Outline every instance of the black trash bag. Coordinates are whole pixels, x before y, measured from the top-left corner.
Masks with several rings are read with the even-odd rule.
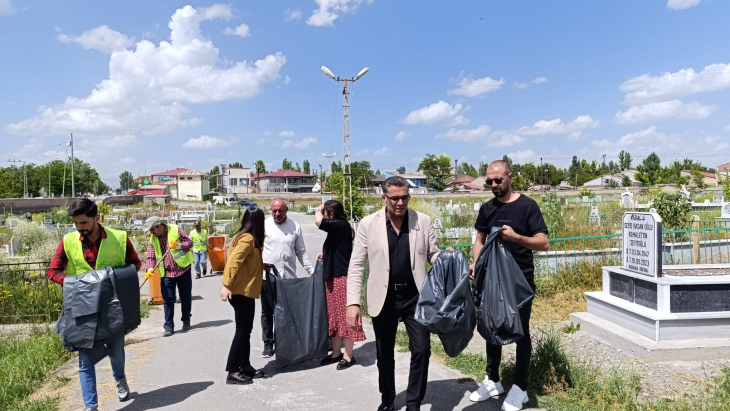
[[[465,349],[473,336],[476,325],[476,309],[470,287],[469,276],[470,272],[468,260],[462,251],[441,251],[437,259],[428,274],[420,294],[415,313],[415,319],[428,328],[430,332],[437,335],[441,341],[447,355],[454,358]]]
[[[275,277],[276,285],[276,295],[268,295],[271,302],[275,304],[274,317],[275,342],[276,350],[276,368],[278,369],[297,364],[308,360],[324,358],[328,355],[329,329],[322,260],[316,262],[314,274],[310,277],[283,279],[273,265],[272,274],[266,276],[266,281],[272,281],[271,276]]]
[[[475,277],[473,283],[474,302],[478,308],[477,315],[477,329],[480,335],[489,343],[497,345],[505,345],[513,343],[523,337],[524,333],[519,314],[519,308],[529,301],[534,297],[534,293],[521,270],[510,253],[505,248],[499,236],[500,227],[493,227],[491,232],[488,236],[475,264]]]

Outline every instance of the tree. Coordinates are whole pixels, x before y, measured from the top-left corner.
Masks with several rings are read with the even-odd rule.
[[[350,213],[350,203],[349,192],[347,198],[343,198],[343,189],[344,179],[341,172],[336,172],[328,176],[327,179],[328,192],[333,193],[336,197],[344,206],[345,212],[350,220],[354,217],[361,218],[365,215],[364,209],[365,203],[365,199],[361,191],[354,188],[361,184],[359,177],[352,180],[353,187],[352,194],[352,216]]]
[[[691,173],[691,181],[694,186],[697,190],[702,190],[707,187],[707,185],[704,181],[704,175],[698,170],[692,170]]]
[[[406,168],[404,166],[400,166],[396,171],[400,174],[404,174],[406,172]]]
[[[136,186],[132,173],[128,171],[123,171],[119,176],[120,180],[119,185],[121,190],[128,190],[132,189],[137,187]]]
[[[460,167],[461,174],[469,175],[470,176],[475,178],[479,176],[478,171],[476,168],[464,161]]]
[[[381,173],[379,169],[377,169],[375,173],[376,177],[377,176],[381,175]]]
[[[624,175],[622,179],[622,184],[621,182],[622,187],[631,187],[632,183],[631,179],[626,175]]]
[[[631,169],[632,159],[631,155],[627,152],[623,150],[622,149],[619,153],[619,166],[622,171],[630,170]]]
[[[209,182],[210,186],[210,190],[216,190],[217,188],[217,183],[218,181],[217,177],[212,177],[215,176],[220,175],[220,169],[218,165],[215,165],[210,171],[208,174],[211,176]]]
[[[342,167],[341,162],[335,162],[333,161],[330,168],[330,172],[333,173],[342,173]]]
[[[568,178],[571,183],[575,186],[579,185],[578,184],[577,180],[578,174],[580,170],[580,163],[578,160],[577,156],[573,156],[572,159],[570,167],[568,169]]]
[[[351,164],[351,170],[353,179],[356,178],[360,179],[363,188],[370,187],[372,179],[375,177],[375,173],[372,171],[371,166],[369,161],[356,161]],[[353,182],[354,185],[354,179]]]
[[[255,162],[255,173],[258,175],[265,174],[267,173],[265,164],[263,160],[260,159]]]
[[[653,202],[653,207],[661,217],[664,228],[670,230],[682,229],[688,225],[692,211],[692,205],[690,201],[680,193],[669,194],[661,191]]]
[[[282,162],[281,170],[292,170],[293,168],[291,161],[290,161],[286,158],[284,158]]]
[[[310,174],[311,172],[310,165],[309,161],[305,159],[303,162],[302,167],[302,172],[306,174]]]
[[[429,187],[442,191],[445,187],[442,180],[444,175],[451,175],[451,158],[442,154],[438,157],[432,154],[427,154],[425,158],[419,163],[418,171],[423,172],[427,177]]]
[[[487,163],[481,162],[479,164],[478,175],[481,176],[486,176],[488,165]]]
[[[520,175],[515,175],[512,180],[512,188],[516,191],[527,191],[531,186],[530,184],[524,176]],[[492,187],[488,187],[485,182],[485,188],[491,188]]]
[[[608,173],[614,175],[614,174],[618,174],[621,171],[619,165],[611,160],[608,164]]]
[[[301,168],[298,162],[297,162],[295,166],[291,169],[294,171],[301,172]]]
[[[636,179],[647,185],[654,185],[659,183],[661,178],[660,169],[661,171],[661,161],[656,153],[652,152],[648,157],[643,160],[641,164],[637,166],[637,170]]]
[[[236,162],[229,164],[229,168],[243,168],[243,165],[239,162]]]
[[[513,161],[506,155],[504,155],[502,159],[504,161],[510,166],[510,169],[512,169],[513,163]]]

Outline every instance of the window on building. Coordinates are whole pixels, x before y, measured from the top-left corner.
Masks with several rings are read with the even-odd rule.
[[[237,179],[235,178],[229,178],[229,185],[234,186],[238,185],[237,184]]]
[[[239,181],[239,185],[243,186],[247,186],[248,184],[248,179],[242,178],[240,178]]]

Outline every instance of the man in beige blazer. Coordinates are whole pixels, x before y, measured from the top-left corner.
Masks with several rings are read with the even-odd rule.
[[[348,272],[347,295],[347,322],[353,327],[361,324],[361,295],[363,272],[368,261],[369,267],[366,294],[367,312],[372,318],[376,338],[377,362],[379,373],[379,386],[382,402],[377,411],[393,411],[395,395],[394,358],[395,339],[399,319],[403,320],[408,334],[411,357],[409,380],[406,395],[407,411],[419,410],[426,391],[430,353],[430,332],[413,318],[420,291],[426,278],[426,263],[435,261],[439,252],[435,231],[431,226],[431,217],[408,208],[409,197],[407,180],[395,175],[384,181],[382,198],[385,207],[379,211],[366,217],[360,222],[356,235]]]

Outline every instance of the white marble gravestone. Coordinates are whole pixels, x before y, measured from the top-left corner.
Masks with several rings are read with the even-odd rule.
[[[598,207],[594,205],[591,209],[589,216],[589,222],[593,224],[600,225],[600,216],[598,212]]]
[[[621,194],[621,207],[629,208],[633,207],[633,193],[630,192],[627,187],[626,192],[625,192]]]
[[[658,214],[651,212],[626,212],[623,219],[622,240],[623,255],[621,267],[629,271],[653,277],[661,277],[662,271],[661,249],[662,245],[662,220]]]
[[[682,185],[682,188],[680,192],[685,198],[689,199],[690,197],[690,193],[687,189],[685,185]]]

